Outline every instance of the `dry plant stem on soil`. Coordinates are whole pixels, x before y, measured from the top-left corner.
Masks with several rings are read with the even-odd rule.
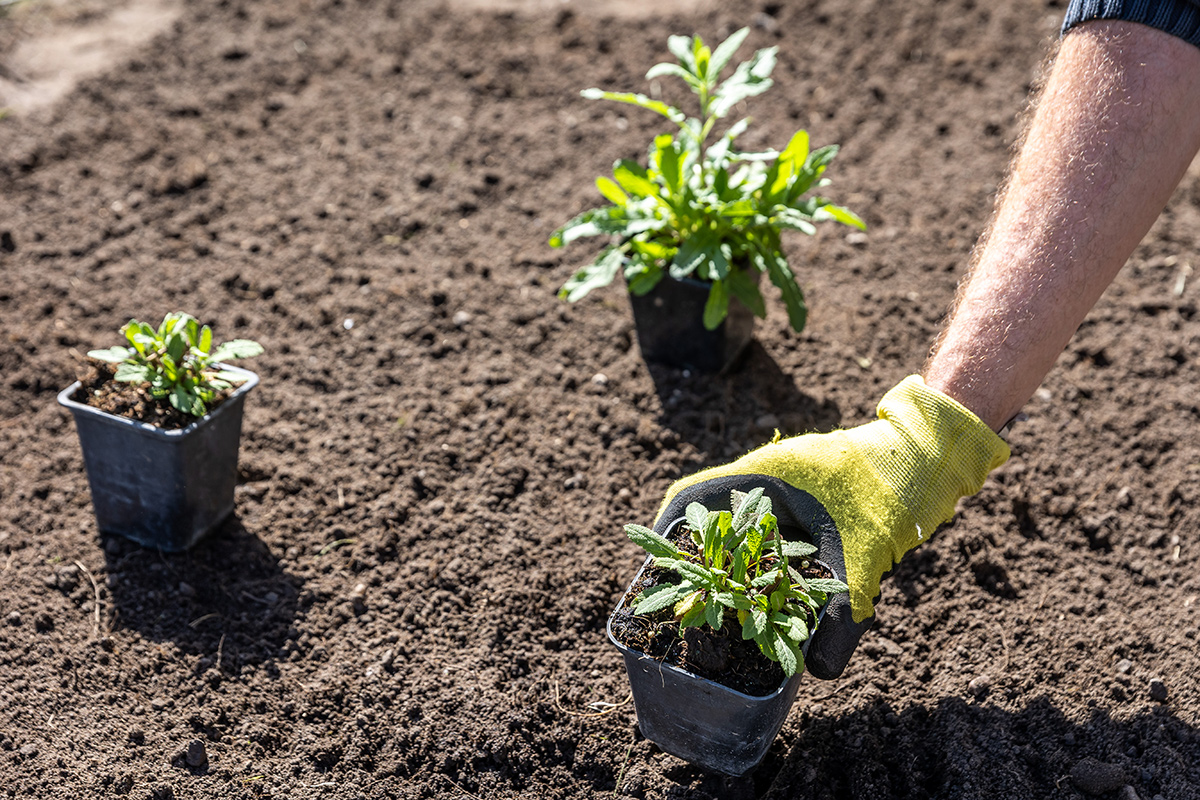
[[[93,634],[98,637],[100,632],[101,622],[101,601],[100,590],[98,584],[90,570],[81,562],[77,560],[73,562],[87,577],[92,586],[94,594],[94,625]]]
[[[632,692],[626,699],[616,703],[605,703],[603,704],[609,706],[606,710],[597,712],[580,712],[565,708],[561,703],[558,680],[554,678],[553,683],[554,702],[555,706],[559,711],[568,715],[583,718],[593,718],[605,716],[618,710],[629,703],[632,699]]]

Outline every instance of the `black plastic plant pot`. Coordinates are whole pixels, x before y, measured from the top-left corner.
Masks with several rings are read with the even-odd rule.
[[[120,535],[143,545],[165,551],[180,551],[191,547],[232,513],[245,395],[259,382],[256,373],[222,364],[221,369],[245,375],[246,380],[212,412],[182,429],[169,430],[102,411],[72,399],[82,384],[76,382],[58,394],[58,402],[72,412],[82,448],[97,525],[102,532]]]
[[[715,329],[710,331],[703,326],[703,314],[709,291],[709,284],[690,278],[680,280],[664,277],[649,293],[640,296],[629,294],[640,349],[645,361],[712,374],[728,370],[751,341],[755,318],[752,312],[736,298],[730,300],[728,317]]]
[[[641,733],[664,751],[705,769],[730,776],[741,776],[759,764],[784,723],[796,696],[803,672],[799,672],[783,681],[776,691],[766,696],[750,696],[627,647],[613,635],[611,615],[606,629],[609,639],[623,655]],[[652,565],[653,557],[648,557],[630,584],[616,610],[621,609],[646,569]],[[667,535],[686,520],[682,518],[672,523]],[[823,607],[817,623],[825,614]]]

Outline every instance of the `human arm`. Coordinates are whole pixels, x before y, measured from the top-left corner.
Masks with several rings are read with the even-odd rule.
[[[1078,26],[1066,35],[990,230],[977,250],[977,262],[960,290],[954,312],[923,373],[927,384],[964,404],[995,431],[1007,423],[1030,397],[1087,314],[1154,222],[1200,147],[1200,49],[1152,27],[1121,21],[1094,21]]]

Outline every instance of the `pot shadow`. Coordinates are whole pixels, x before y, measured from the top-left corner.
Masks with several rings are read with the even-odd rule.
[[[840,425],[841,413],[835,402],[817,400],[799,390],[794,377],[784,372],[766,350],[756,341],[751,341],[730,370],[715,376],[649,362],[645,364],[652,377],[661,406],[660,423],[684,439],[704,449],[720,451],[719,445],[731,446],[735,449],[747,449],[770,440],[776,429],[786,436],[813,431],[826,432]]]
[[[793,718],[756,769],[742,778],[725,778],[680,762],[662,772],[667,780],[727,800],[783,800],[787,798],[1041,798],[1077,797],[1086,784],[1088,793],[1115,798],[1126,784],[1142,799],[1200,797],[1200,731],[1175,716],[1168,703],[1116,720],[1108,710],[1092,707],[1086,721],[1073,721],[1046,698],[1032,698],[1022,710],[1011,711],[988,705],[986,696],[974,701],[958,697],[943,698],[932,709],[919,704],[898,710],[882,699],[845,715],[824,714],[819,707],[793,709]]]
[[[201,656],[198,667],[203,670],[215,665],[222,671],[235,674],[242,666],[270,662],[280,657],[281,648],[298,634],[293,627],[302,581],[282,568],[279,561],[256,535],[248,531],[235,514],[189,551],[168,553],[144,547],[117,535],[103,535],[109,590],[116,613],[113,627],[134,630],[153,642],[171,641],[185,653]]]

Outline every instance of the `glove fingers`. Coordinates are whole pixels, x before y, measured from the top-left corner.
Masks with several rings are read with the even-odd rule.
[[[826,609],[825,614],[810,643],[805,659],[805,665],[808,672],[817,678],[827,680],[836,678],[841,675],[854,652],[862,635],[870,628],[874,621],[874,615],[858,623],[854,622],[848,595],[840,594],[833,597]]]

